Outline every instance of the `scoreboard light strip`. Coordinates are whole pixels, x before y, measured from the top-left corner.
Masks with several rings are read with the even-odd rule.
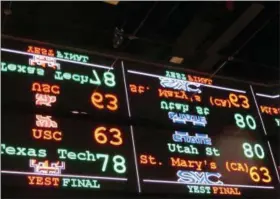
[[[131,112],[130,107],[128,94],[127,89],[127,84],[125,74],[124,65],[122,60],[121,64],[122,62],[122,70],[124,83],[125,89],[126,101],[128,110],[128,114],[130,118],[131,116]]]
[[[205,87],[216,88],[214,89],[224,90],[236,92],[240,93],[244,93],[245,95],[246,91],[242,90],[229,88],[220,86],[209,85],[205,84],[200,84],[203,85]]]
[[[192,183],[186,183],[174,181],[160,180],[143,179],[143,182],[155,183],[170,184],[180,184],[193,185],[197,185],[212,186],[216,186],[231,187],[248,188],[265,189],[276,189],[272,186],[260,186],[248,185],[232,184],[208,184]]]
[[[141,193],[141,189],[139,173],[138,165],[137,161],[137,157],[135,144],[134,133],[133,127],[134,126],[130,125],[130,129],[132,142],[134,157],[134,161],[136,170],[137,184],[138,188],[138,192]],[[122,66],[122,70],[124,83],[125,89],[126,100],[128,111],[129,118],[131,118],[131,113],[128,94],[127,88],[127,84],[125,76],[125,71],[123,61],[121,62]]]
[[[136,171],[137,180],[138,192],[141,193],[141,189],[140,180],[139,173],[138,164],[136,156],[137,155],[136,153],[136,149],[134,141],[135,140],[134,137],[134,131],[132,125],[130,125],[131,136],[133,148],[134,158],[135,165]]]
[[[267,134],[267,133],[263,120],[262,116],[260,112],[258,103],[256,99],[252,85],[250,85],[251,92],[255,103],[258,114],[260,118],[263,129],[265,133],[266,136]],[[275,159],[274,158],[273,154],[269,141],[267,141],[268,143],[270,153],[273,161],[273,165],[274,165],[278,181],[279,182],[280,182],[280,178],[279,175],[278,170]]]
[[[256,93],[257,96],[268,98],[275,99],[276,98],[280,98],[280,95],[269,95],[260,93]]]
[[[255,103],[258,114],[260,118],[261,122],[265,135],[267,135],[267,134],[264,124],[260,111],[258,107],[258,104],[254,93],[252,85],[250,85],[250,89]]]
[[[54,58],[56,60],[77,64],[84,65],[97,68],[108,69],[115,69],[112,67],[106,66],[95,64],[85,63],[69,60],[53,57],[43,55],[39,55],[41,56],[50,58]],[[25,55],[29,55],[34,56],[38,54],[29,53],[21,51],[8,49],[4,48],[1,48],[1,51],[13,53],[18,54]]]
[[[279,184],[280,183],[280,179],[277,166],[276,163],[276,162],[273,155],[270,143],[271,142],[267,141],[269,147],[269,151],[270,151],[273,162],[276,172],[278,180]]]
[[[198,83],[197,84],[203,85],[203,86],[217,89],[222,90],[232,91],[240,93],[246,93],[246,91],[242,90],[235,89],[219,86],[210,85],[206,84]],[[158,78],[163,78],[161,77],[166,78],[173,79],[175,78],[164,77],[166,76],[157,75],[141,72],[136,71],[132,70],[128,70],[128,73],[136,74],[146,76]],[[182,80],[182,81],[189,82],[191,81]]]
[[[79,175],[63,174],[57,175],[43,174],[39,174],[32,172],[13,171],[6,170],[2,170],[1,173],[8,174],[25,175],[30,175],[47,176],[64,177],[82,178],[95,179],[105,180],[120,181],[126,181],[129,179],[125,178],[110,177],[94,176],[89,176]]]

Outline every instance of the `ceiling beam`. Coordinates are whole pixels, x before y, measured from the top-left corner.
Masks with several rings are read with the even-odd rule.
[[[256,3],[254,3],[223,33],[208,49],[206,52],[208,56],[208,58],[203,61],[197,69],[205,71],[211,71],[213,66],[220,60],[223,56],[218,53],[220,49],[222,49],[228,44],[246,27],[247,27],[250,22],[257,17],[260,12],[264,9],[264,6],[260,4]]]
[[[177,56],[186,57],[190,57],[194,55],[196,51],[197,46],[199,46],[204,39],[210,34],[212,30],[214,25],[209,22],[208,22],[197,16],[190,22],[190,23],[182,32],[180,37],[178,37],[176,42],[174,45],[172,55]]]

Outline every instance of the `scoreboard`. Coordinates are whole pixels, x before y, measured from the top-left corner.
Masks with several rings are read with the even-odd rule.
[[[126,122],[127,112],[123,84],[116,78],[122,76],[111,66],[113,60],[103,59],[94,63],[89,63],[89,56],[71,53],[58,49],[15,43],[10,41],[7,46],[3,45],[1,50],[2,56],[1,68],[2,86],[2,106],[4,113],[2,119],[2,133],[1,154],[3,162],[1,171],[3,182],[8,187],[47,187],[56,189],[81,189],[122,191],[120,190],[136,191],[134,172],[135,165],[129,126]],[[119,118],[122,122],[116,123],[115,118]]]
[[[246,83],[219,78],[212,78],[191,72],[181,71],[165,67],[160,68],[124,60],[116,60],[84,52],[60,48],[54,45],[35,42],[27,42],[3,39],[1,50],[2,106],[2,135],[1,150],[2,166],[1,173],[3,192],[6,197],[12,197],[18,194],[26,197],[37,196],[59,197],[80,194],[84,197],[125,195],[140,196],[163,196],[193,198],[226,198],[231,197],[242,198],[246,197],[275,198],[276,194],[275,188],[279,181],[277,150],[277,140],[279,135],[280,115],[280,96],[276,89],[257,86]]]

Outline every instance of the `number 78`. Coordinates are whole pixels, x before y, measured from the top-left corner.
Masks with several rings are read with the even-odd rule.
[[[124,157],[119,155],[115,155],[112,160],[113,162],[113,168],[116,173],[122,174],[126,172],[126,161]],[[96,158],[99,159],[103,159],[102,169],[101,167],[102,172],[105,172],[107,169],[107,167],[109,159],[109,155],[107,154],[96,154]]]

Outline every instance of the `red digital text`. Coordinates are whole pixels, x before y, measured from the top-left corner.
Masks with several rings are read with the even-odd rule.
[[[33,46],[28,46],[27,52],[40,55],[48,56],[53,57],[55,56],[54,51],[53,49],[49,49]]]
[[[260,108],[261,113],[267,114],[270,115],[280,115],[280,108],[276,107],[261,105]]]
[[[212,85],[213,81],[212,79],[202,77],[191,75],[187,75],[188,81],[190,81],[198,83],[207,84]]]
[[[149,88],[149,87],[141,85],[129,84],[130,91],[133,93],[136,93],[141,94],[150,89]]]
[[[213,194],[218,195],[241,195],[241,193],[239,189],[238,188],[226,187],[217,186],[213,186],[212,188]]]
[[[61,141],[62,139],[62,133],[61,131],[57,131],[40,129],[33,128],[32,130],[32,134],[33,138],[38,139],[48,140]]]
[[[205,168],[209,168],[209,169],[213,170],[217,169],[217,164],[214,162],[209,162],[206,160],[190,160],[184,159],[177,157],[170,157],[170,162],[172,167],[184,168],[195,169],[196,171],[200,171]]]
[[[31,91],[32,90],[34,92],[42,93],[47,94],[52,94],[56,95],[60,94],[60,87],[57,85],[53,85],[45,83],[34,82],[32,85]]]
[[[45,186],[58,187],[60,182],[60,178],[56,177],[50,177],[34,176],[27,176],[28,184],[32,186]]]
[[[61,141],[62,139],[62,132],[58,130],[57,131],[58,126],[57,122],[52,119],[52,116],[50,116],[36,115],[36,124],[37,128],[33,128],[32,131],[32,135],[34,139],[49,140],[57,141]],[[46,128],[48,129],[45,129]]]
[[[145,165],[160,165],[161,167],[162,163],[161,162],[157,161],[156,157],[152,155],[148,154],[144,154],[140,155],[140,164]]]
[[[232,108],[240,108],[249,109],[250,107],[249,101],[247,96],[239,94],[230,93],[228,97],[229,98],[222,98],[210,96],[210,104],[213,106],[221,107]]]
[[[53,103],[54,103],[58,100],[57,99],[56,95],[60,94],[60,87],[57,85],[52,85],[45,83],[34,82],[31,87],[31,91],[36,93],[35,96],[35,104],[38,106],[46,106],[51,107]],[[50,95],[51,94],[53,95]]]
[[[165,89],[159,89],[161,88],[158,89],[159,97],[178,99],[183,99],[187,101],[194,102],[201,102],[201,96],[199,95],[188,94],[184,91],[176,91]]]
[[[252,181],[257,182],[259,182],[270,183],[272,180],[270,173],[270,171],[265,167],[260,167],[260,168],[256,166],[251,166],[246,163],[234,162],[232,162],[226,161],[226,167],[227,171],[232,172],[242,172],[248,174]]]

